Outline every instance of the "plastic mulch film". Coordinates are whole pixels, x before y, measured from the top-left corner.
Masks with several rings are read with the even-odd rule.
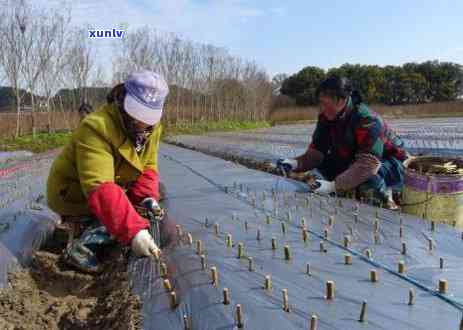
[[[459,329],[463,304],[463,284],[461,278],[463,255],[461,233],[445,225],[434,226],[420,219],[362,205],[356,205],[350,200],[322,197],[308,194],[303,184],[245,168],[230,162],[163,144],[160,159],[162,179],[167,188],[167,203],[170,226],[177,224],[180,237],[173,234],[175,243],[165,248],[161,262],[145,259],[133,259],[130,265],[134,290],[143,300],[144,329],[236,329],[240,324],[246,329],[310,329],[311,316],[316,315],[319,329]],[[224,287],[228,289],[229,304],[223,304]],[[364,301],[367,307],[363,322],[359,321]],[[334,285],[334,291],[327,291],[327,285]],[[241,306],[241,316],[237,316],[237,305]],[[346,259],[353,259],[346,265]]]

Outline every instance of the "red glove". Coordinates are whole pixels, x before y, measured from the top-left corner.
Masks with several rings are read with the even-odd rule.
[[[128,191],[127,194],[130,200],[135,204],[139,205],[145,198],[150,197],[154,198],[157,201],[159,201],[159,178],[158,173],[152,169],[148,169],[143,172],[131,186]]]
[[[110,234],[114,236],[121,244],[129,245],[132,239],[140,230],[149,228],[149,222],[138,214],[132,205],[121,187],[116,184],[111,182],[107,182],[102,184],[95,190],[90,193],[88,200],[89,208],[102,224],[106,227]]]

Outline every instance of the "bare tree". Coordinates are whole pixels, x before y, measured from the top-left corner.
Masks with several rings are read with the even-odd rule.
[[[53,132],[53,126],[51,121],[52,117],[52,113],[56,110],[56,106],[53,102],[53,97],[60,87],[64,85],[63,73],[68,63],[66,61],[67,48],[69,43],[68,35],[71,12],[69,8],[62,6],[62,11],[55,13],[55,19],[52,24],[55,35],[54,36],[54,41],[51,45],[49,52],[42,53],[42,56],[49,55],[48,61],[42,61],[43,67],[39,76],[40,91],[45,97],[45,108],[47,112],[47,122],[48,132]]]
[[[113,63],[113,82],[123,81],[129,72],[143,68],[155,70],[164,75],[171,89],[166,107],[166,115],[164,120],[169,124],[179,125],[188,122],[192,124],[197,121],[230,120],[261,120],[266,118],[271,94],[271,85],[266,72],[252,62],[246,62],[239,58],[231,56],[226,49],[215,47],[211,45],[198,44],[182,39],[176,35],[143,28],[127,34],[123,44],[118,47],[116,57]]]
[[[21,70],[24,63],[22,40],[21,36],[24,30],[25,22],[25,16],[22,9],[23,3],[22,1],[15,4],[8,3],[1,8],[0,16],[3,20],[0,20],[0,43],[3,47],[0,47],[0,58],[4,73],[7,80],[13,90],[15,95],[16,111],[16,126],[15,137],[19,137],[20,131],[21,105],[21,89],[20,89],[22,82]]]
[[[66,81],[74,91],[72,102],[73,108],[76,109],[81,99],[85,99],[87,97],[86,92],[86,88],[88,85],[92,70],[94,66],[97,53],[95,48],[92,43],[88,42],[87,33],[88,35],[88,29],[81,28],[75,30],[71,33],[72,37],[66,56],[65,77]]]
[[[56,50],[56,43],[62,41],[63,26],[65,23],[65,18],[61,12],[61,9],[56,9],[51,13],[46,14],[34,9],[23,1],[26,20],[22,35],[23,40],[24,58],[24,64],[22,67],[22,73],[24,77],[28,92],[30,93],[31,103],[32,131],[34,138],[36,131],[35,113],[36,111],[36,93],[38,84],[43,72],[52,70],[50,64],[58,65],[54,57]]]

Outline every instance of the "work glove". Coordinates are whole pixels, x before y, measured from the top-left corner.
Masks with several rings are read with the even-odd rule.
[[[334,181],[330,181],[322,180],[317,179],[311,186],[312,192],[319,194],[326,195],[328,195],[335,192],[336,190]]]
[[[296,159],[292,159],[288,158],[286,159],[279,159],[276,164],[278,170],[283,174],[287,174],[296,169],[298,165],[298,163]]]
[[[159,257],[161,252],[150,233],[145,229],[138,232],[133,239],[131,243],[131,249],[137,256],[142,257],[147,257],[154,256],[157,260]]]
[[[164,215],[164,210],[154,198],[150,197],[146,198],[140,203],[146,208],[153,212],[153,213],[156,218],[161,219]]]

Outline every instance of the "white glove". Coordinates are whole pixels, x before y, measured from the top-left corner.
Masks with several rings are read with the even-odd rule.
[[[298,161],[295,159],[288,158],[286,159],[279,159],[277,162],[277,167],[279,168],[283,168],[286,172],[290,172],[297,168],[298,164]]]
[[[319,194],[328,195],[336,191],[335,184],[335,182],[333,181],[320,180],[316,180],[317,186],[319,185],[320,186],[312,191]]]
[[[145,229],[138,232],[132,240],[131,244],[131,248],[136,255],[140,257],[145,257],[154,256],[156,259],[159,258],[160,252],[161,252],[150,233]]]

